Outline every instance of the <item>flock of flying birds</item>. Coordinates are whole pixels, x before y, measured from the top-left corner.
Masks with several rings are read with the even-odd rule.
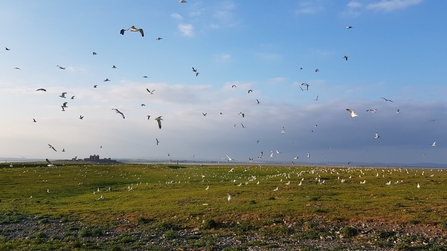
[[[138,28],[133,25],[126,29],[120,29],[119,33],[124,36],[126,32],[139,33],[143,37],[145,36],[143,28]],[[359,115],[352,109],[348,108],[345,110],[348,111],[351,118],[355,118]],[[310,86],[309,84],[305,83],[301,83],[300,87],[301,91],[308,91]],[[158,127],[160,130],[162,127],[162,116],[159,116],[154,119],[157,121]],[[111,108],[124,119],[126,118],[123,112],[116,108]],[[64,111],[68,108],[68,102],[63,102],[61,106],[61,110]],[[196,68],[192,67],[192,72],[197,77],[199,76],[199,72]],[[67,92],[63,92],[58,96],[61,98],[66,99]],[[44,88],[38,88],[35,92],[45,92],[48,91]],[[149,88],[145,88],[148,94],[154,94],[155,90],[150,90]],[[381,97],[384,101],[393,103],[393,101],[385,97]],[[367,112],[376,113],[378,109],[368,109]],[[270,157],[273,157],[274,153],[278,154],[281,153],[277,150],[271,152]],[[243,118],[245,117],[245,113],[241,111],[237,114]],[[264,155],[263,150],[259,154],[258,159],[262,159]],[[226,155],[225,160],[230,161],[234,160],[230,156]],[[58,65],[56,66],[61,70],[65,70],[66,68],[62,66]],[[375,131],[375,139],[379,139],[380,135]],[[342,58],[346,61],[348,61],[349,56],[345,55]],[[254,90],[250,89],[246,91],[249,95]],[[57,150],[50,144],[48,144],[51,149],[55,151]],[[186,0],[179,0],[179,3],[186,3]],[[285,133],[284,126],[281,131],[281,135]],[[293,157],[294,161],[295,160],[299,159],[298,155]],[[48,165],[54,166],[47,158]],[[158,145],[160,141],[156,137],[156,145]],[[352,29],[352,26],[346,26],[345,29]],[[240,123],[243,129],[247,127],[242,123]],[[437,142],[433,142],[431,146],[435,147]],[[201,114],[206,117],[208,113],[204,112]],[[75,99],[75,95],[71,95],[70,99]],[[256,99],[256,104],[260,104],[260,100]],[[79,119],[84,119],[84,115],[80,115]],[[107,78],[103,82],[108,82],[111,80]],[[12,49],[5,47],[6,52]],[[232,85],[231,88],[237,88],[237,85]],[[310,158],[310,152],[307,153],[307,158]],[[93,56],[97,55],[97,52],[92,52]],[[14,69],[21,70],[20,67],[14,67]],[[317,94],[315,99],[317,102],[319,97]],[[396,113],[399,114],[400,113],[400,109],[397,109]],[[156,37],[156,40],[161,40],[161,37]],[[111,68],[115,69],[117,68],[114,64]],[[38,122],[34,117],[32,122]],[[249,158],[250,163],[255,158]],[[318,68],[313,71],[319,73]],[[147,115],[148,121],[151,116]],[[92,87],[97,88],[97,84]],[[235,123],[233,127],[238,126]],[[299,70],[303,70],[302,66]],[[143,78],[147,78],[147,76],[143,76]],[[141,104],[141,106],[145,106],[145,104]],[[167,156],[170,156],[169,152]],[[259,143],[259,140],[256,142]]]

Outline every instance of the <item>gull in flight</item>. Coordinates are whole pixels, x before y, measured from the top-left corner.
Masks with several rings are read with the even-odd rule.
[[[130,28],[126,30],[127,29],[121,29],[120,32],[121,35],[124,35],[125,31],[129,31],[130,29],[130,32],[140,32],[141,36],[144,37],[144,33],[143,29],[139,28],[134,27],[136,26],[131,26]]]
[[[208,114],[206,113],[202,113],[203,116],[206,116]]]
[[[58,68],[62,70],[65,70],[66,68],[59,65],[57,65]]]
[[[122,119],[125,119],[125,115],[120,111],[117,109],[113,108],[111,109],[116,111],[116,113],[122,114],[120,115],[124,118]]]
[[[97,55],[97,53],[96,52],[92,52],[93,55]]]
[[[146,89],[149,94],[154,94],[154,92],[155,90],[150,91],[147,87]]]
[[[285,134],[285,129],[286,128],[282,127],[281,134]]]
[[[394,102],[392,100],[382,97],[381,96],[382,99],[389,102]]]
[[[380,136],[376,131],[375,133],[375,137],[376,139],[380,138]]]
[[[257,98],[256,100],[257,104],[260,104],[260,102]]]
[[[34,119],[36,118],[33,118],[33,122],[38,122]]]
[[[65,98],[67,97],[65,95],[68,93],[66,92],[62,92],[62,94],[58,97]]]
[[[343,58],[347,61],[348,60],[348,56],[344,55]]]
[[[50,144],[48,144],[49,148],[55,151],[56,152],[58,151]]]
[[[249,88],[248,93],[253,92],[253,91],[254,90],[250,89]]]
[[[237,88],[237,86],[233,84],[232,87],[233,88]]]
[[[159,141],[157,137],[156,140],[156,145],[159,145]]]
[[[65,112],[65,108],[68,108],[67,104],[66,106],[67,102],[64,102],[61,107],[63,112],[64,110]]]
[[[317,95],[315,99],[315,101],[318,101],[319,97],[319,95]]]
[[[195,73],[198,71],[193,67],[192,66],[192,71]]]
[[[396,109],[398,110],[395,112],[399,114],[400,113],[400,109]]]
[[[370,112],[375,113],[377,112],[377,109],[369,109],[367,110],[366,111],[366,112]]]
[[[244,119],[245,115],[243,112],[242,112],[239,112],[238,115],[241,115]]]
[[[112,65],[112,68],[114,69],[118,68],[114,65]]]
[[[246,128],[242,122],[241,124],[242,128]]]
[[[433,142],[431,146],[434,147],[436,146],[436,142],[437,141]]]
[[[111,81],[111,79],[110,81],[107,77],[103,82],[106,82]]]
[[[151,115],[147,115],[148,120],[149,120]]]
[[[11,48],[5,47],[5,50],[9,51],[10,49]]]
[[[315,72],[319,72],[319,71],[318,67],[316,70],[315,68]]]
[[[307,158],[310,158],[310,152],[307,153]]]
[[[40,88],[35,91],[42,91],[46,92],[46,89],[42,88]]]
[[[14,67],[14,69],[21,70],[19,67]]]
[[[187,3],[187,1],[185,0],[179,0],[179,3]]]
[[[157,37],[156,40],[158,41],[163,39],[161,37]]]
[[[158,126],[160,130],[162,126],[161,124],[162,116],[158,116],[158,117],[154,119],[158,122]]]
[[[306,90],[308,90],[309,84],[305,83],[300,84],[305,87],[306,87]]]
[[[72,97],[71,95],[71,99],[74,99],[75,98],[74,94]]]
[[[81,115],[80,115],[79,119],[83,120],[82,119],[85,117]]]
[[[232,161],[233,159],[228,155],[226,155],[227,162],[228,161]]]
[[[47,158],[46,157],[46,162],[49,164],[46,166],[51,167],[57,167]]]
[[[260,159],[264,158],[263,157],[263,151],[261,151],[258,157]]]
[[[349,113],[350,111],[350,117],[353,118],[357,117],[358,116],[355,112],[355,111],[350,109],[346,109]]]
[[[344,27],[347,29],[349,29],[353,28],[353,27],[349,25],[349,26]]]

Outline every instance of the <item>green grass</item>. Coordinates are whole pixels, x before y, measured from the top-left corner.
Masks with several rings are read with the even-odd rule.
[[[355,221],[384,221],[411,224],[440,224],[446,229],[447,203],[444,187],[447,181],[447,172],[434,169],[300,167],[272,166],[196,166],[119,164],[115,165],[69,165],[53,168],[42,165],[24,163],[11,168],[5,164],[0,166],[0,185],[3,189],[0,199],[0,224],[16,223],[29,216],[38,217],[40,224],[47,224],[50,219],[58,219],[62,222],[81,221],[88,225],[84,229],[78,229],[78,237],[97,237],[106,233],[105,229],[134,224],[143,229],[160,233],[169,239],[177,238],[179,229],[198,229],[220,235],[233,234],[239,235],[254,231],[263,236],[281,236],[294,234],[283,224],[284,221],[300,225],[307,230],[298,234],[313,239],[324,235],[324,230],[314,226],[305,226],[306,220],[317,215],[329,221],[349,223]],[[117,248],[123,243],[136,241],[130,236],[123,236],[121,240],[117,240]],[[343,228],[345,236],[352,237],[357,234],[354,228]],[[40,246],[49,238],[41,234],[33,240]],[[70,248],[95,244],[72,241]],[[233,200],[227,202],[227,194],[232,194]],[[416,188],[417,183],[421,183],[421,189]],[[209,240],[205,245],[214,246]],[[365,179],[367,184],[360,184]],[[97,200],[102,195],[104,200]],[[298,185],[303,178],[302,185]],[[389,180],[392,184],[386,185]]]

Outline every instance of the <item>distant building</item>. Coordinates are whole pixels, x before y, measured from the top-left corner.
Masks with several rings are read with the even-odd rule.
[[[95,154],[94,155],[90,155],[88,158],[84,158],[84,161],[88,161],[101,162],[118,162],[115,160],[110,159],[112,158],[106,158],[100,159],[100,156]]]

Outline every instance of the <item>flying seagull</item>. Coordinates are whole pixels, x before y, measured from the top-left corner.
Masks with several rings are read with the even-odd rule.
[[[58,68],[64,70],[67,68],[57,65]]]
[[[436,146],[436,142],[437,141],[433,142],[431,146],[434,147]]]
[[[34,119],[36,118],[33,118],[33,122],[38,122]]]
[[[42,88],[40,88],[35,91],[42,91],[46,92],[46,89]]]
[[[260,104],[260,102],[257,98],[256,100],[257,104]]]
[[[187,1],[185,0],[179,0],[179,3],[187,3]]]
[[[380,138],[380,136],[376,131],[375,133],[375,137],[376,139]]]
[[[349,25],[349,26],[344,27],[347,29],[349,29],[353,28],[353,27]]]
[[[146,89],[148,93],[149,91],[149,94],[153,94],[155,90],[150,91],[147,87]]]
[[[346,109],[349,113],[350,111],[350,117],[353,118],[357,117],[358,116],[355,112],[355,111],[350,109]]]
[[[208,114],[206,113],[202,113],[203,116],[206,116]]]
[[[245,115],[243,112],[242,112],[239,112],[238,115],[241,115],[244,119]]]
[[[282,127],[281,134],[285,134],[285,129],[286,128]]]
[[[156,140],[156,145],[159,145],[159,141],[157,137]]]
[[[157,37],[156,40],[158,40],[158,41],[163,39],[161,37]]]
[[[55,166],[51,161],[50,162],[48,158],[46,158],[46,162],[49,164],[46,166],[51,167],[55,167]]]
[[[344,55],[343,58],[347,61],[348,60],[348,56]]]
[[[83,120],[82,119],[85,117],[81,115],[80,115],[79,119]]]
[[[263,151],[261,151],[258,157],[260,159],[264,158],[263,157]]]
[[[120,115],[124,118],[122,119],[125,119],[125,115],[120,111],[117,109],[113,108],[111,109],[116,111],[116,113],[122,114]]]
[[[382,99],[389,102],[394,102],[392,100],[382,97]]]
[[[75,98],[74,94],[72,97],[71,95],[71,99],[74,99]]]
[[[232,87],[233,88],[237,88],[237,86],[233,84]]]
[[[124,35],[125,31],[129,31],[130,30],[132,32],[140,32],[141,36],[144,37],[144,33],[143,29],[139,28],[134,27],[136,26],[131,26],[130,28],[126,30],[127,29],[121,29],[120,32],[121,35]]]
[[[58,97],[65,98],[67,97],[65,95],[68,93],[66,92],[62,92],[62,94]]]
[[[112,68],[114,69],[118,68],[114,65],[112,65]]]
[[[111,81],[111,79],[110,81],[107,77],[103,82],[107,82]]]
[[[300,84],[305,87],[306,87],[306,90],[308,90],[309,84],[305,83]]]
[[[151,115],[147,115],[148,120],[149,120]]]
[[[64,102],[62,105],[63,108],[68,108],[67,103],[69,102]]]
[[[158,122],[158,126],[160,130],[162,126],[161,124],[162,116],[158,116],[158,117],[154,119]]]
[[[253,91],[254,90],[250,89],[249,88],[248,93],[253,92]]]
[[[21,70],[19,67],[14,67],[14,69]]]
[[[50,144],[48,144],[49,148],[55,151],[56,152],[58,151]]]
[[[192,71],[195,73],[198,71],[193,67],[192,66]]]
[[[9,51],[10,49],[11,48],[5,47],[5,50]]]

